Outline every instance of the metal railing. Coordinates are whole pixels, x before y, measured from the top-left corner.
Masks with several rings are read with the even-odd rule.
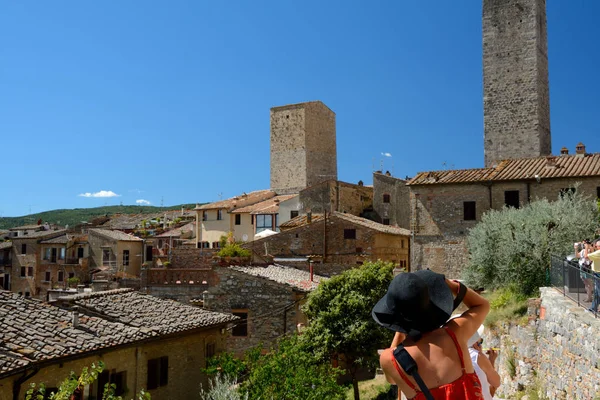
[[[594,296],[600,297],[600,275],[594,273],[590,270],[586,270],[582,269],[576,260],[571,260],[553,255],[551,257],[550,277],[550,285],[562,292],[564,296],[569,298],[585,309],[590,311]],[[597,309],[592,311],[595,317],[600,317]],[[592,301],[588,301],[588,294],[587,290],[590,290]],[[586,284],[590,289],[586,289]]]

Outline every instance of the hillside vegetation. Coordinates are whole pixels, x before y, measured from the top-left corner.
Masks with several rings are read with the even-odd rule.
[[[127,205],[104,206],[100,207],[90,208],[61,209],[42,212],[23,216],[13,217],[0,217],[0,229],[6,229],[19,226],[38,223],[36,222],[41,219],[45,223],[74,226],[80,224],[84,221],[88,222],[94,218],[102,216],[110,216],[116,214],[152,214],[170,210],[179,210],[183,207],[187,209],[193,209],[197,204],[184,204],[165,207]]]

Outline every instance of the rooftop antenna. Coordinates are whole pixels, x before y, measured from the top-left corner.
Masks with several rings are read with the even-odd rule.
[[[221,191],[218,195],[220,201],[221,200],[222,200],[223,195]]]
[[[161,209],[163,207],[164,201],[164,197],[161,197]]]

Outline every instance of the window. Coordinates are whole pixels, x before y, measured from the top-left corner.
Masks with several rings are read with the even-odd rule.
[[[220,248],[220,242],[217,241],[212,243],[212,248],[216,249]]]
[[[148,390],[155,389],[159,387],[166,386],[168,383],[168,356],[164,356],[162,357],[148,360],[147,365],[147,384],[146,386]]]
[[[68,275],[69,280],[70,279],[75,277],[75,273],[74,272],[70,272]]]
[[[26,244],[22,244],[21,247],[21,253],[22,255],[26,254],[27,250],[27,246]]]
[[[84,256],[84,249],[83,247],[79,247],[77,250],[77,258],[83,258]]]
[[[218,210],[217,211],[217,220],[222,220],[222,210],[220,209]]]
[[[236,322],[236,325],[233,327],[231,335],[235,337],[246,337],[248,333],[248,326],[247,324],[248,314],[247,310],[233,310],[232,313],[235,316],[240,317],[241,320]]]
[[[205,357],[206,366],[204,367],[207,368],[208,366],[208,360],[216,355],[216,344],[211,342],[206,344]]]
[[[390,225],[390,220],[389,218],[385,218],[382,220],[382,224],[385,225]]]
[[[34,271],[32,266],[28,266],[30,267],[27,267],[27,276],[32,277],[34,275]]]
[[[201,243],[201,248],[210,248],[210,243],[206,241]]]
[[[254,225],[254,215],[251,215],[251,225]]]
[[[256,215],[256,233],[258,233],[265,230],[266,229],[272,229],[273,227],[273,222],[272,215],[268,214],[264,215]]]
[[[355,252],[359,254],[363,252],[363,249],[360,247],[356,247]]]
[[[105,266],[110,266],[110,258],[111,250],[109,249],[103,249],[102,252],[102,265]]]
[[[59,282],[63,282],[64,280],[64,273],[63,271],[59,271],[58,273],[58,277],[57,281]]]
[[[60,252],[59,259],[63,260],[65,259],[66,249],[64,248],[60,248]]]
[[[571,187],[569,188],[562,188],[559,193],[559,195],[561,198],[565,196],[566,195],[571,195],[575,194],[576,190],[575,188]]]
[[[405,248],[405,243],[404,239],[401,239],[401,248]]]
[[[129,258],[130,254],[129,250],[124,250],[123,253],[123,265],[125,266],[129,266]]]
[[[383,194],[383,203],[390,203],[391,198],[390,194]]]
[[[113,370],[110,375],[109,381],[110,383],[116,385],[114,395],[119,396],[124,395],[125,393],[127,378],[126,380],[127,373],[126,371],[116,372]]]
[[[299,215],[299,211],[295,210],[291,210],[293,211],[290,211],[290,219],[292,219],[298,216]]]
[[[207,221],[207,213],[208,212],[204,211],[202,213],[202,221]]]
[[[26,267],[21,267],[20,272],[20,276],[22,277],[26,277],[27,275],[27,271]]]
[[[344,229],[344,239],[356,239],[356,229]]]
[[[476,220],[476,202],[474,201],[467,201],[463,202],[463,219],[466,220],[471,221]]]
[[[51,280],[51,271],[46,271],[45,274],[45,281],[48,282]]]
[[[25,297],[27,298],[30,297],[30,292],[26,291],[25,293]]]
[[[520,204],[519,197],[519,191],[517,190],[511,190],[509,191],[505,191],[505,205],[509,207],[519,208]]]
[[[241,214],[235,214],[235,225],[241,225]]]
[[[49,248],[45,248],[44,251],[44,255],[43,259],[46,260],[50,260],[51,253],[51,249]]]

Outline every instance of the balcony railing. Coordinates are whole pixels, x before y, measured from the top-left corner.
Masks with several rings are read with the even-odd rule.
[[[551,266],[549,274],[550,285],[562,292],[564,296],[569,298],[588,311],[591,307],[592,302],[586,300],[587,295],[585,286],[584,279],[588,280],[588,284],[592,286],[592,296],[600,296],[600,275],[594,273],[590,270],[583,270],[577,261],[570,260],[553,255],[551,257]],[[592,310],[595,317],[599,317],[600,315],[596,310]]]

